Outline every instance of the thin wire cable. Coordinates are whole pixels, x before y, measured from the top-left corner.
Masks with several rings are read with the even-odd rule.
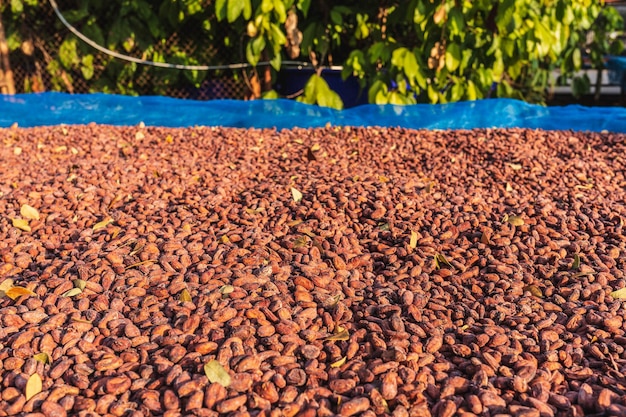
[[[83,34],[66,20],[58,8],[55,0],[48,0],[57,16],[64,26],[71,31],[74,35],[93,48],[101,52],[118,59],[139,64],[163,68],[185,70],[207,71],[233,69],[242,69],[254,67],[251,63],[241,63],[221,65],[194,65],[174,64],[141,59],[116,52],[106,48],[98,44]],[[282,61],[281,65],[311,66],[309,62],[295,61]],[[256,66],[267,66],[272,64],[269,61],[258,62]]]

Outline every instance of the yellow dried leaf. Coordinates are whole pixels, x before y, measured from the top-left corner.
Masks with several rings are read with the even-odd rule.
[[[100,230],[104,229],[110,224],[114,222],[114,220],[113,219],[109,217],[95,224],[92,228],[94,232]]]
[[[507,182],[506,185],[505,189],[508,193],[509,192],[513,191],[513,188],[509,182]]]
[[[528,285],[522,288],[525,293],[526,291],[530,292],[533,296],[541,298],[543,297],[543,294],[540,288],[539,288],[535,285]]]
[[[302,220],[298,219],[297,220],[289,221],[291,222],[287,223],[287,226],[292,227],[298,225],[302,223]]]
[[[185,287],[180,293],[179,296],[179,301],[184,302],[191,302],[192,300],[192,298],[189,292]]]
[[[191,225],[189,223],[185,223],[182,227],[182,230],[187,233],[190,233],[192,230]]]
[[[332,308],[336,307],[341,299],[341,294],[337,294],[337,295],[332,296],[325,300],[324,305],[324,306],[328,308]]]
[[[111,238],[114,239],[117,237],[122,230],[120,227],[114,227],[111,234]]]
[[[53,149],[53,152],[58,153],[67,151],[67,146],[63,145],[59,146],[58,146]]]
[[[27,220],[14,218],[13,220],[12,218],[12,225],[17,228],[24,231],[28,232],[32,231]]]
[[[626,299],[626,287],[617,290],[610,293],[610,296],[616,299]]]
[[[519,226],[524,225],[524,220],[519,216],[510,216],[507,220],[511,225],[515,226]]]
[[[41,353],[34,355],[33,358],[38,361],[44,364],[50,364],[51,362],[50,356],[46,353],[45,352],[41,352]]]
[[[593,188],[594,187],[593,183],[587,183],[589,184],[581,185],[576,185],[575,188],[579,189],[583,189],[588,190]]]
[[[204,370],[206,375],[208,379],[211,383],[218,383],[224,387],[228,387],[231,383],[231,378],[229,374],[217,360],[211,360],[204,365]]]
[[[30,220],[38,220],[40,219],[40,215],[37,209],[27,204],[23,204],[20,209],[20,213],[23,218]]]
[[[580,267],[580,257],[578,254],[574,254],[574,261],[572,265],[572,269],[579,269]]]
[[[74,287],[80,289],[81,291],[85,289],[86,285],[86,281],[85,281],[81,279],[74,279],[73,281]]]
[[[507,164],[515,171],[521,170],[522,168],[522,164],[512,163]]]
[[[349,340],[349,334],[347,330],[348,329],[344,329],[340,331],[339,332],[329,336],[324,339],[326,341],[345,341]]]
[[[291,192],[293,199],[296,203],[301,201],[303,197],[302,193],[298,190],[292,187],[291,188]]]
[[[25,388],[25,393],[26,401],[30,400],[34,396],[42,391],[42,381],[40,376],[36,372],[28,378]]]
[[[446,258],[443,254],[437,253],[436,253],[434,258],[435,262],[435,265],[436,269],[440,269],[441,265],[445,265],[451,268],[453,268],[453,266]]]
[[[319,151],[321,148],[319,144],[315,144],[311,146],[310,149],[313,152]]]
[[[146,259],[148,260],[141,261],[130,265],[125,268],[126,270],[151,263],[157,262],[156,260],[152,259]]]
[[[418,240],[418,235],[415,231],[411,231],[411,233],[409,245],[412,248],[416,248]]]
[[[220,293],[224,295],[227,295],[233,292],[234,291],[234,287],[231,285],[222,285],[224,286],[220,287]]]
[[[167,137],[165,139],[166,143],[171,144],[175,141],[174,140],[172,136],[171,135],[167,135]]]
[[[230,240],[227,235],[223,235],[220,239],[221,243],[225,244],[230,242]]]
[[[4,291],[5,292],[14,285],[14,280],[10,278],[8,278],[1,282],[0,284],[0,291]]]
[[[72,322],[84,323],[88,324],[92,324],[92,321],[87,320],[85,319],[75,318],[71,318]]]
[[[14,300],[20,297],[21,296],[30,296],[35,295],[35,293],[28,289],[24,287],[18,286],[13,286],[5,291],[5,295]]]
[[[60,296],[62,297],[72,297],[78,295],[82,293],[82,289],[78,288],[73,288],[65,292]]]
[[[331,368],[338,368],[345,364],[347,360],[347,357],[345,356],[340,359],[330,364]]]
[[[294,240],[293,245],[294,248],[298,248],[307,246],[308,241],[306,237],[304,236],[300,236]]]
[[[22,152],[22,148],[18,146],[16,146],[13,150],[14,155],[19,156]]]
[[[383,175],[379,175],[379,177],[378,177],[380,182],[382,183],[386,183],[390,181],[391,180],[387,177]]]

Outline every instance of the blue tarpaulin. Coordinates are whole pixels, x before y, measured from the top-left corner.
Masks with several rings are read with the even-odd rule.
[[[149,126],[183,127],[194,126],[250,127],[263,128],[321,127],[326,125],[375,126],[438,129],[503,128],[540,128],[550,130],[609,131],[626,133],[626,108],[616,107],[586,107],[575,105],[556,107],[546,107],[509,99],[493,99],[437,105],[418,104],[409,106],[380,105],[363,105],[340,111],[300,103],[288,100],[267,100],[245,101],[230,100],[196,101],[154,96],[135,97],[104,94],[87,94],[41,93],[41,94],[0,95],[0,126],[7,127],[15,123],[22,127],[42,126],[64,124],[86,124],[91,122],[113,125],[135,125],[142,122]]]

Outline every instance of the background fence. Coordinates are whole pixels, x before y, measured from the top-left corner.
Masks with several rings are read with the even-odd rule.
[[[74,93],[86,93],[98,88],[98,80],[106,77],[105,64],[109,58],[104,53],[94,50],[93,76],[87,79],[79,69],[66,69],[60,79],[54,79],[46,68],[58,53],[60,46],[71,32],[62,25],[47,1],[43,0],[36,17],[27,15],[20,29],[23,38],[30,41],[22,43],[22,47],[11,52],[9,57],[17,93],[59,90]],[[156,94],[179,98],[188,98],[200,100],[227,98],[244,99],[249,97],[251,90],[248,76],[242,69],[207,71],[204,80],[199,87],[184,77],[181,70],[145,66],[139,70],[133,80],[133,92],[142,95]],[[169,38],[163,48],[174,48],[198,57],[209,56],[220,62],[241,62],[243,58],[230,56],[220,49],[209,47],[207,51],[200,51],[189,33],[179,32]],[[69,6],[70,1],[59,1],[59,8],[63,10]],[[162,85],[161,80],[177,80],[167,85]],[[120,60],[119,65],[132,65]]]

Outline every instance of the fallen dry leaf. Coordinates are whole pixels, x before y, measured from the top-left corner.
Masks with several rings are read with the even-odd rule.
[[[610,293],[610,296],[616,299],[626,299],[626,287],[617,290]]]
[[[30,400],[34,396],[42,391],[42,381],[40,375],[34,372],[28,379],[25,388],[25,393],[26,401]]]
[[[204,370],[207,377],[211,383],[218,383],[224,387],[228,387],[231,383],[231,378],[229,374],[217,360],[211,360],[204,365]]]
[[[60,296],[62,297],[72,297],[80,294],[83,292],[82,289],[78,288],[73,288],[65,292]]]
[[[46,353],[44,351],[33,356],[34,359],[44,364],[50,364],[51,362],[50,356]]]
[[[185,287],[180,293],[179,296],[179,301],[184,302],[191,302],[192,300],[191,296],[189,292]]]
[[[23,218],[30,220],[38,220],[40,219],[40,215],[37,209],[27,204],[23,204],[20,209],[20,213]]]
[[[21,296],[30,296],[35,295],[35,293],[28,289],[20,286],[13,286],[5,291],[5,295],[14,300],[20,297]]]
[[[302,193],[298,190],[292,187],[291,186],[291,191],[293,199],[296,203],[301,201],[303,197]]]
[[[28,232],[32,231],[27,220],[14,218],[13,220],[12,218],[12,225],[17,228],[24,231]]]
[[[92,228],[94,232],[100,230],[104,229],[110,224],[114,222],[114,220],[113,219],[109,217],[95,224]]]

